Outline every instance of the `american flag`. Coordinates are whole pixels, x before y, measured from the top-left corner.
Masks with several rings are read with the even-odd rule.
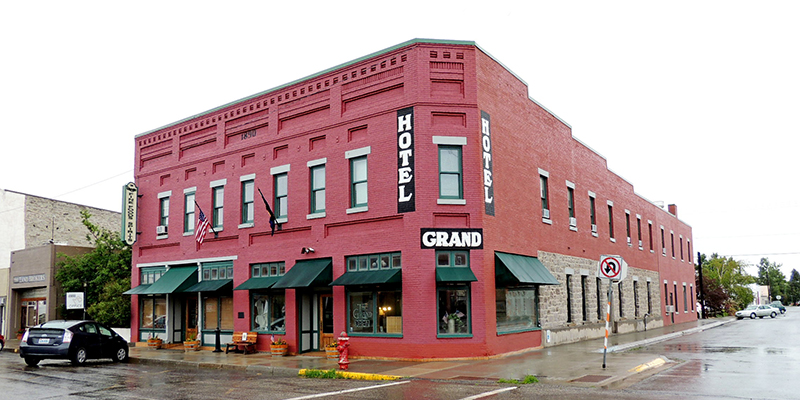
[[[198,225],[195,234],[195,238],[198,245],[202,244],[207,233],[210,227],[210,221],[207,219],[202,210],[199,210],[199,214]]]

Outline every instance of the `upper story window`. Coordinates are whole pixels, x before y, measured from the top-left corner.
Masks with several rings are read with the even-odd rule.
[[[308,162],[310,181],[310,213],[309,218],[316,216],[325,216],[320,214],[324,214],[326,207],[326,159],[322,159]]]
[[[577,221],[575,211],[575,199],[574,195],[575,187],[574,183],[567,181],[568,206],[569,217],[570,229],[573,230],[577,230]]]
[[[665,234],[665,231],[663,226],[660,227],[661,235],[662,256],[666,256]]]
[[[592,235],[596,237],[597,236],[596,213],[596,201],[594,192],[589,192],[590,212],[590,218]]]
[[[222,180],[214,181],[209,184],[212,190],[212,216],[211,225],[217,232],[223,228],[224,218],[223,220],[224,214],[223,212],[224,208],[224,186],[227,180],[223,179]]]
[[[345,152],[346,159],[350,161],[350,207],[347,211],[347,213],[363,212],[368,210],[368,186],[367,157],[371,150],[370,146]]]
[[[271,174],[273,175],[274,213],[278,223],[285,223],[288,218],[288,173],[290,170],[290,165],[285,165],[271,168]]]
[[[433,136],[433,143],[438,145],[439,171],[439,198],[436,204],[465,204],[463,189],[463,169],[462,160],[463,152],[462,148],[466,143],[466,137]]]
[[[400,269],[402,266],[400,252],[395,252],[393,253],[387,253],[353,256],[347,257],[346,261],[348,272],[366,271],[384,269]]]
[[[167,235],[168,231],[167,230],[169,223],[169,210],[171,191],[167,191],[158,194],[159,202],[159,220],[157,230],[157,234],[159,237],[163,237]]]
[[[609,232],[609,236],[612,241],[615,241],[614,229],[613,216],[613,202],[609,201],[607,202],[608,210]]]
[[[140,285],[147,285],[155,283],[166,271],[166,267],[150,267],[146,268],[140,268]]]
[[[540,195],[542,212],[542,216],[543,220],[550,220],[549,197],[549,190],[548,185],[549,173],[539,168],[540,188]]]
[[[233,267],[232,262],[226,262],[218,263],[209,263],[202,266],[203,281],[214,280],[218,280],[233,279]]]
[[[254,190],[255,186],[254,183],[255,175],[242,176],[240,179],[241,183],[241,219],[240,223],[244,225],[252,225],[254,222]]]
[[[625,211],[626,228],[626,232],[627,242],[628,246],[632,246],[631,227],[630,215],[630,211],[626,210]]]
[[[183,228],[183,232],[186,234],[190,234],[194,232],[195,226],[195,209],[196,187],[184,189],[184,205]]]
[[[270,277],[283,276],[285,273],[285,262],[272,262],[268,263],[257,263],[251,265],[251,277]]]

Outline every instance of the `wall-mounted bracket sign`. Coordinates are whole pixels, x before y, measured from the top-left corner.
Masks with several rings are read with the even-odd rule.
[[[132,245],[136,242],[137,236],[136,224],[138,204],[138,189],[134,182],[130,182],[123,187],[122,221],[121,237],[126,244]]]
[[[459,229],[437,228],[421,228],[421,249],[483,249],[483,238],[482,229]]]

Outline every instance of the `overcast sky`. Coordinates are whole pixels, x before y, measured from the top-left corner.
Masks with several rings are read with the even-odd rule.
[[[607,158],[610,169],[632,183],[637,193],[648,200],[677,204],[680,219],[693,227],[694,251],[727,255],[755,266],[762,256],[783,265],[784,275],[800,267],[800,188],[798,184],[798,111],[800,107],[800,2],[686,1],[658,2],[624,1],[322,1],[262,2],[226,1],[131,1],[4,1],[0,11],[0,188],[119,211],[122,185],[132,180],[135,135],[415,38],[472,40],[527,83],[530,96],[571,125],[574,136]]]

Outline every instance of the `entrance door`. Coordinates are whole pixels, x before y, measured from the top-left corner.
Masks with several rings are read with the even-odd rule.
[[[186,300],[185,323],[185,333],[184,338],[187,338],[193,336],[198,339],[198,301],[197,296],[189,295]]]
[[[318,294],[306,292],[299,295],[298,303],[299,311],[299,350],[301,353],[315,350],[319,350],[320,336],[320,317],[319,306],[320,302]]]
[[[320,348],[323,348],[330,343],[334,342],[335,338],[333,330],[333,298],[332,294],[324,294],[320,296],[320,303],[319,307],[321,311],[320,315],[321,319],[321,335]]]

